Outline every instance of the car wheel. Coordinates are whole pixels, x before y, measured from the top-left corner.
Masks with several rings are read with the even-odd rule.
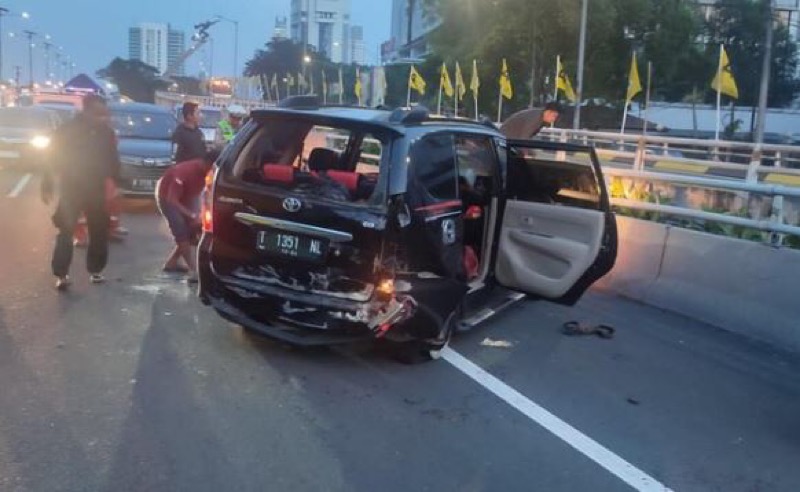
[[[397,347],[396,358],[401,362],[409,365],[422,363],[440,359],[444,350],[448,347],[458,322],[460,310],[455,310],[448,318],[445,324],[445,328],[438,339],[420,340],[404,343]]]

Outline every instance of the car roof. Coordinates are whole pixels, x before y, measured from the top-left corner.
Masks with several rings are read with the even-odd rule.
[[[153,113],[173,114],[169,109],[162,106],[146,103],[138,103],[134,102],[132,103],[112,103],[108,104],[108,108],[112,111],[125,111],[130,112]]]
[[[455,131],[463,131],[500,136],[499,130],[489,122],[480,122],[465,118],[455,118],[433,115],[424,108],[402,108],[392,111],[384,109],[342,106],[322,106],[306,108],[272,108],[253,110],[252,115],[256,118],[274,116],[292,116],[332,123],[356,123],[381,127],[399,133],[405,133],[408,128],[424,128],[430,131],[446,130]]]

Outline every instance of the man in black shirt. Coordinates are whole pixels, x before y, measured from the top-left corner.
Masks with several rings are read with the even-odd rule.
[[[546,104],[542,110],[536,109],[529,109],[520,111],[512,115],[501,125],[500,130],[508,139],[530,139],[537,135],[543,127],[555,124],[559,117],[561,112],[561,107],[559,103],[555,102],[551,102]]]
[[[100,283],[104,281],[102,274],[107,262],[109,215],[106,205],[106,181],[110,179],[118,183],[120,176],[120,163],[114,131],[108,123],[109,114],[105,99],[96,95],[89,95],[84,98],[82,112],[72,120],[62,125],[55,133],[51,147],[51,158],[42,183],[42,197],[48,204],[54,195],[54,183],[59,185],[60,197],[53,221],[59,231],[52,260],[52,270],[57,279],[56,287],[60,290],[65,290],[69,284],[68,274],[73,254],[73,233],[80,214],[86,214],[89,236],[86,265],[92,283]]]
[[[206,148],[202,131],[199,129],[200,117],[199,104],[192,102],[187,102],[183,104],[182,111],[183,121],[175,130],[172,136],[174,161],[177,163],[195,159],[199,159],[204,157],[206,153]]]

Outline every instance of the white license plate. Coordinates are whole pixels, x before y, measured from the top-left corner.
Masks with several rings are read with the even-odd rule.
[[[20,153],[17,151],[0,151],[0,158],[12,159],[16,159],[20,158]]]
[[[132,186],[134,190],[150,191],[154,191],[156,186],[157,180],[151,179],[134,179],[132,182]]]

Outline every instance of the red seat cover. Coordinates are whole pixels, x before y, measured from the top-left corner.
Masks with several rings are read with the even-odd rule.
[[[332,170],[327,170],[327,176],[333,180],[347,188],[351,193],[357,191],[358,187],[358,183],[360,175],[358,173],[352,172]]]
[[[294,174],[295,170],[292,166],[279,164],[264,164],[262,168],[264,176],[267,181],[285,184],[292,184],[294,181]]]

